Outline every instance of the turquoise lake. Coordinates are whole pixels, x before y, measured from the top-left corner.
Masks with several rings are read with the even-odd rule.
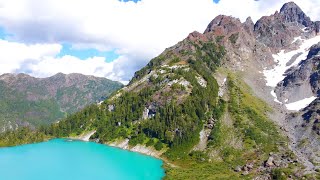
[[[3,180],[158,180],[164,177],[164,171],[162,167],[162,161],[148,156],[111,147],[104,145],[91,142],[71,141],[64,139],[55,139],[47,142],[39,143],[7,148],[0,148],[0,179]]]

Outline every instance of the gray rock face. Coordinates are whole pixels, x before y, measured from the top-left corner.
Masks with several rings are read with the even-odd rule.
[[[272,57],[264,58],[268,56],[263,52],[268,52],[263,45],[257,42],[256,41],[253,31],[254,30],[254,26],[251,18],[247,18],[246,22],[242,23],[239,19],[229,16],[220,15],[211,21],[204,33],[209,39],[215,39],[219,43],[223,45],[227,50],[226,61],[228,68],[239,70],[243,70],[242,62],[247,62],[253,60],[258,60],[262,59],[268,61],[266,60],[271,60]]]
[[[288,103],[297,101],[306,98],[313,96],[319,96],[320,86],[320,58],[318,55],[320,51],[320,43],[312,46],[307,57],[309,58],[300,63],[299,66],[292,69],[288,72],[284,80],[279,83],[275,91],[278,96],[278,99],[282,102],[288,102]]]
[[[301,35],[306,36],[312,36],[319,32],[320,24],[319,22],[313,22],[294,2],[291,2],[284,4],[280,11],[270,16],[265,16],[258,20],[254,26],[254,31],[258,40],[266,45],[276,51],[283,48],[287,48],[291,45],[293,38]],[[306,28],[306,31],[301,30]]]
[[[285,77],[285,79],[279,83],[275,91],[278,96],[278,98],[281,102],[285,102],[289,103],[313,96],[314,94],[311,87],[310,81],[313,65],[313,64],[310,59],[310,61],[305,61],[305,62],[301,64],[301,66],[295,69]]]
[[[301,34],[302,30],[300,30],[304,27],[302,24],[294,23],[294,25],[291,21],[290,23],[286,22],[286,15],[276,12],[274,15],[268,16],[263,17],[257,21],[254,27],[254,31],[258,40],[269,47],[273,49],[280,49],[289,45],[290,45],[294,37],[298,36]]]
[[[305,27],[309,27],[313,25],[313,23],[309,17],[301,10],[299,6],[298,6],[293,2],[289,2],[285,4],[284,4],[282,8],[280,9],[280,13],[283,17],[284,18],[286,23],[298,23],[304,25]]]
[[[315,56],[320,55],[320,41],[319,43],[314,45],[311,47],[309,52],[307,56],[307,59],[309,59]]]
[[[314,24],[314,28],[317,34],[320,32],[320,21],[316,21]]]
[[[320,162],[320,158],[318,153],[320,150],[320,143],[319,139],[320,131],[320,98],[315,99],[309,106],[305,108],[298,114],[293,114],[288,116],[286,120],[294,136],[295,141],[292,146],[299,151],[301,155],[307,158],[313,162],[315,166]],[[314,166],[310,164],[310,168]]]
[[[308,57],[313,59],[312,66],[312,73],[310,77],[310,81],[311,87],[314,93],[317,94],[318,97],[320,97],[320,43],[314,45],[311,49],[308,55]]]
[[[242,25],[240,20],[238,18],[230,17],[232,16],[219,15],[210,22],[207,28],[204,33],[205,34],[211,32],[218,32],[222,35],[227,35],[233,33],[237,31],[241,28]]]
[[[244,23],[243,24],[244,28],[247,32],[248,33],[251,35],[253,35],[254,28],[254,24],[251,18],[252,17],[248,17]]]
[[[286,78],[281,82],[280,82],[276,88],[276,93],[279,100],[283,102],[288,98],[288,103],[305,98],[312,96],[317,96],[318,98],[305,108],[298,112],[294,114],[289,114],[286,119],[286,122],[288,126],[287,128],[292,135],[293,139],[292,147],[299,152],[301,157],[305,157],[313,162],[318,163],[320,162],[319,154],[316,153],[320,151],[320,143],[319,139],[320,133],[320,92],[320,56],[319,58],[320,51],[320,43],[311,46],[308,56],[306,60],[302,61],[298,66],[290,70],[287,74]],[[311,163],[308,166],[309,169],[315,168]]]

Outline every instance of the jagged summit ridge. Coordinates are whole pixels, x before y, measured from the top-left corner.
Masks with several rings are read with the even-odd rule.
[[[284,4],[282,8],[280,10],[280,15],[281,13],[284,17],[286,22],[296,22],[301,24],[305,26],[306,27],[310,27],[313,23],[309,17],[304,13],[300,7],[293,2],[289,2],[285,4]]]
[[[221,33],[225,33],[227,34],[233,31],[234,31],[234,29],[241,25],[241,21],[237,18],[231,17],[233,16],[219,15],[210,22],[206,29],[204,33],[208,33],[214,31],[218,31],[217,27],[221,28]]]

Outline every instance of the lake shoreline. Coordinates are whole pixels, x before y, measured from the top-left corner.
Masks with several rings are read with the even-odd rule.
[[[67,137],[67,139],[84,141],[88,142],[88,141],[106,145],[109,146],[118,148],[124,150],[128,150],[128,151],[140,153],[145,155],[154,157],[161,160],[165,161],[161,156],[164,152],[164,150],[160,151],[155,150],[153,147],[148,147],[144,145],[138,144],[136,146],[132,147],[129,146],[129,140],[128,138],[120,140],[118,140],[106,143],[101,143],[94,141],[90,141],[90,137],[97,131],[95,130],[93,130],[75,137]]]
[[[118,140],[106,143],[101,143],[94,141],[90,141],[90,137],[97,131],[95,130],[93,130],[85,134],[83,134],[77,137],[69,137],[69,139],[77,140],[94,142],[105,145],[125,150],[142,154],[148,156],[150,156],[163,161],[163,163],[162,167],[165,171],[166,169],[164,165],[164,164],[165,164],[169,165],[169,166],[174,168],[177,167],[177,166],[171,163],[165,158],[161,157],[165,150],[158,151],[152,147],[148,147],[144,145],[138,144],[133,147],[130,147],[129,144],[129,140],[128,138],[120,140]]]
[[[159,151],[156,150],[152,147],[146,147],[145,145],[137,144],[136,146],[132,147],[131,148],[128,144],[129,140],[127,139],[123,139],[125,140],[120,140],[108,143],[104,143],[105,145],[129,151],[139,153],[144,155],[153,157],[163,161],[164,164],[163,163],[162,167],[165,171],[166,169],[164,165],[165,163],[171,167],[177,167],[177,166],[171,163],[165,158],[161,157],[165,150]]]
[[[87,132],[77,136],[62,137],[61,139],[76,141],[93,142],[99,144],[105,145],[111,147],[117,148],[119,149],[137,153],[155,158],[160,160],[163,162],[162,167],[162,168],[165,172],[167,169],[165,165],[165,164],[169,166],[170,167],[177,167],[177,166],[171,163],[165,158],[161,157],[165,150],[159,151],[156,150],[152,147],[148,147],[144,145],[138,144],[133,147],[129,147],[129,139],[124,139],[118,140],[111,142],[106,143],[102,143],[92,140],[90,140],[90,138],[96,131],[97,130],[93,130],[88,132]],[[3,148],[7,148],[26,145],[33,144],[41,143],[44,142],[48,142],[55,139],[60,139],[57,137],[46,137],[43,141],[31,142],[23,144],[18,144],[20,145],[1,147],[0,149]]]
[[[44,173],[36,177],[47,176],[49,173],[51,178],[47,180],[62,179],[70,179],[76,177],[78,177],[74,179],[85,180],[89,177],[93,179],[104,179],[108,177],[112,179],[118,179],[125,180],[129,177],[136,177],[133,179],[152,179],[157,180],[166,176],[165,170],[163,167],[163,161],[136,153],[132,153],[98,143],[82,141],[74,139],[60,138],[54,138],[46,142],[27,144],[21,146],[17,146],[9,149],[0,149],[0,159],[5,160],[0,163],[2,177],[7,177],[3,179],[19,180],[22,177],[27,180],[32,180],[40,169]],[[8,169],[17,170],[13,167],[17,167],[19,173],[15,173],[12,177],[12,173],[7,173]],[[57,167],[56,171],[52,171],[52,166]],[[66,167],[73,167],[74,171],[71,171]],[[22,162],[21,153],[25,155]],[[51,162],[44,165],[42,161]],[[28,164],[28,166],[24,166],[24,164]],[[77,170],[81,172],[80,174]]]

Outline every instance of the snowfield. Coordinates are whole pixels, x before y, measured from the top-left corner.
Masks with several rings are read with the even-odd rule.
[[[290,68],[294,66],[297,66],[301,61],[306,59],[310,48],[313,45],[319,42],[320,42],[320,36],[316,36],[316,37],[306,40],[301,39],[301,37],[299,37],[295,38],[293,42],[297,40],[302,40],[302,44],[299,49],[293,51],[287,52],[284,51],[286,50],[281,50],[278,54],[274,54],[273,57],[275,62],[277,63],[274,68],[270,69],[266,69],[263,71],[265,78],[267,82],[266,85],[272,87],[276,87],[277,84],[285,78],[284,73]],[[300,54],[295,60],[295,61],[288,66],[287,65],[293,56],[299,54]]]
[[[303,99],[299,101],[298,101],[288,104],[285,105],[288,110],[294,111],[298,111],[304,108],[309,105],[312,101],[313,101],[318,97],[311,96],[313,97]]]
[[[320,36],[316,36],[307,40],[300,37],[295,37],[292,43],[294,43],[299,40],[303,42],[302,43],[299,48],[299,49],[288,52],[285,52],[285,50],[281,50],[278,54],[274,54],[273,57],[276,64],[272,69],[267,69],[266,67],[263,71],[264,77],[265,75],[266,85],[272,87],[271,95],[276,98],[273,100],[278,103],[282,104],[277,98],[276,93],[275,95],[274,89],[280,81],[281,82],[285,77],[285,72],[289,69],[293,67],[298,66],[301,61],[306,59],[309,52],[310,47],[315,44],[319,42],[320,42]],[[292,103],[284,105],[286,106],[288,110],[295,110],[297,111],[305,107],[311,103],[316,97],[310,97]],[[294,56],[297,56],[296,59],[293,59]]]

